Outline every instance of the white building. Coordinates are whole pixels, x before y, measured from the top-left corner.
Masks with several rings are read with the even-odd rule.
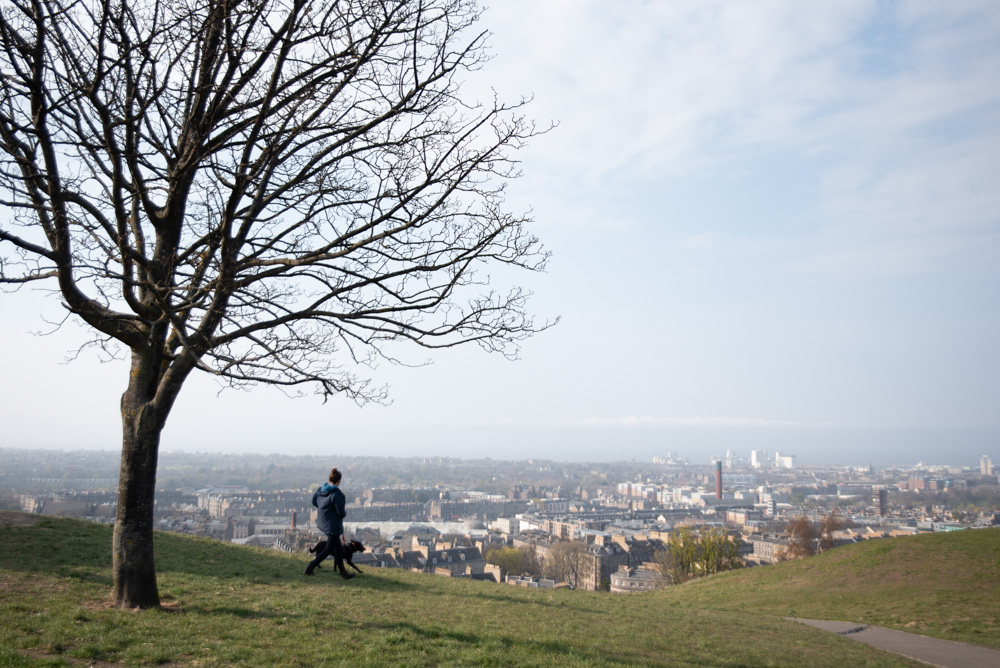
[[[794,468],[795,455],[783,455],[778,451],[775,455],[775,464],[778,469],[790,469]]]

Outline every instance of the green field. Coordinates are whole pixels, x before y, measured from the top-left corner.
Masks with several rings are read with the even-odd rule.
[[[373,665],[617,665],[768,666],[917,665],[837,636],[781,619],[787,614],[887,623],[898,612],[893,600],[906,586],[890,587],[877,573],[909,574],[891,565],[893,549],[864,545],[838,550],[818,559],[732,574],[655,593],[622,596],[592,592],[533,590],[391,570],[367,570],[364,576],[344,583],[328,568],[308,580],[301,575],[306,558],[171,534],[157,534],[155,543],[163,610],[125,611],[110,608],[110,528],[77,521],[41,517],[35,525],[0,528],[0,665],[52,666],[161,664],[175,666],[258,665],[262,666]],[[968,578],[912,587],[909,601],[898,604],[920,610],[919,597],[932,598],[935,610],[916,619],[922,632],[958,638],[972,632],[982,644],[996,644],[997,600],[981,593],[989,587],[996,592],[998,530],[917,538],[918,549],[899,541],[882,541],[911,551],[965,562],[982,580],[972,587]],[[831,577],[845,579],[855,569],[844,595],[831,590]],[[959,613],[978,620],[969,630],[957,624]],[[914,566],[913,578],[926,576],[931,565]],[[870,601],[859,600],[858,589],[872,589]]]

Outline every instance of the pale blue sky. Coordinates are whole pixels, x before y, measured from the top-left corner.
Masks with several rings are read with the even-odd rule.
[[[974,464],[983,452],[1000,457],[1000,5],[993,1],[912,2],[684,1],[496,0],[483,18],[496,58],[467,83],[469,96],[534,94],[530,116],[560,125],[522,151],[524,177],[510,186],[511,209],[533,209],[535,231],[554,254],[547,274],[512,277],[535,290],[534,312],[563,322],[524,345],[521,361],[510,363],[475,349],[441,352],[427,368],[377,370],[375,377],[392,384],[393,405],[358,408],[346,401],[288,400],[272,389],[216,395],[214,381],[201,378],[184,390],[164,433],[163,449],[594,459],[647,458],[673,450],[701,463],[728,449],[768,448],[797,455],[800,462],[911,464],[919,460]],[[67,366],[56,364],[84,335],[73,325],[43,340],[26,333],[40,328],[38,295],[2,296],[4,422],[0,445],[11,447],[118,447],[117,400],[125,381],[126,365],[97,365],[90,354]]]

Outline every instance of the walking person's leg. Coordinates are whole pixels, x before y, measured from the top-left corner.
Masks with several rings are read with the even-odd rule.
[[[344,536],[340,535],[332,538],[335,545],[334,557],[336,568],[344,579],[350,579],[354,577],[351,573],[347,572],[345,566],[343,557],[345,548],[342,542]]]
[[[331,554],[337,554],[337,547],[339,544],[340,536],[327,535],[327,546],[320,552],[316,556],[309,564],[306,568],[304,572],[305,575],[313,575],[313,572],[316,567]]]

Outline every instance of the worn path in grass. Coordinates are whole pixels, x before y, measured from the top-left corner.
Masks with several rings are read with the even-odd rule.
[[[793,618],[786,618],[823,630],[833,632],[859,642],[913,659],[944,668],[995,668],[1000,665],[1000,651],[988,648],[878,627],[847,622]]]

